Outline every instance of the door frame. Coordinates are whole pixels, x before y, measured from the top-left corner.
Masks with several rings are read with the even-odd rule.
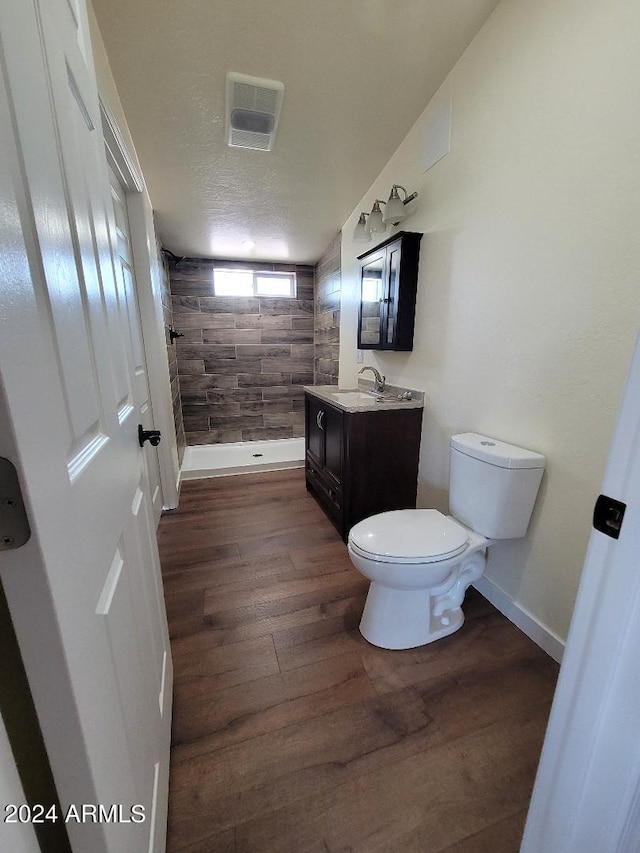
[[[98,96],[105,144],[126,190],[134,271],[139,305],[150,398],[153,414],[154,427],[162,432],[162,438],[158,450],[163,509],[175,509],[178,505],[180,472],[167,352],[167,332],[162,301],[162,281],[164,274],[156,240],[152,209],[142,174],[137,167],[114,117],[101,96]]]

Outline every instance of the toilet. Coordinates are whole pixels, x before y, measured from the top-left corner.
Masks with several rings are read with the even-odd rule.
[[[380,513],[357,523],[349,532],[348,549],[352,564],[371,581],[360,625],[361,634],[372,644],[385,649],[405,649],[425,645],[453,633],[463,625],[464,617],[461,607],[467,587],[482,576],[486,563],[486,550],[494,541],[524,537],[526,533],[542,477],[545,461],[544,455],[474,433],[453,435],[450,442],[450,517],[434,509],[409,509]]]

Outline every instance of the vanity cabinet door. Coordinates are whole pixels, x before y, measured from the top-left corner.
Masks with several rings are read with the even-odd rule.
[[[306,410],[306,452],[316,471],[335,486],[340,486],[342,481],[343,415],[342,411],[312,396],[307,395]]]
[[[312,490],[342,535],[344,531],[343,500],[343,446],[344,412],[311,395],[305,394],[306,426],[306,479],[307,489]]]
[[[314,397],[308,396],[306,408],[306,449],[307,453],[312,459],[318,469],[321,469],[324,463],[324,431],[322,427],[322,420],[324,416],[324,406],[320,400]]]
[[[325,440],[324,473],[333,481],[335,486],[340,486],[342,481],[343,455],[343,412],[326,405],[323,421]]]

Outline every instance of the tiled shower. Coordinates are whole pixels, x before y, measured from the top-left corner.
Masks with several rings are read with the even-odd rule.
[[[337,383],[337,365],[339,310],[339,236],[331,245],[317,266],[221,261],[210,259],[186,258],[170,263],[173,325],[184,336],[176,340],[175,349],[183,418],[187,446],[303,437],[304,433],[304,397],[302,386],[316,382]],[[296,298],[213,296],[213,273],[214,267],[296,273],[297,287]],[[322,379],[315,378],[321,367]],[[317,289],[318,278],[324,284]]]

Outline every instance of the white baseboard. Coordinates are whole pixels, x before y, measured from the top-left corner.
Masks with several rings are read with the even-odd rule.
[[[564,652],[565,644],[560,638],[540,623],[527,611],[511,599],[489,579],[483,576],[472,585],[505,616],[557,662],[561,663]]]

